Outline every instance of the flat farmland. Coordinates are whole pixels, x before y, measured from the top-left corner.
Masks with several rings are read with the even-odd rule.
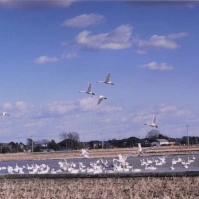
[[[85,198],[111,198],[115,199],[120,198],[150,199],[175,199],[179,198],[190,199],[195,199],[199,198],[199,177],[197,176],[189,177],[191,176],[175,177],[177,176],[163,177],[107,177],[99,178],[101,177],[85,178],[44,178],[46,177],[38,178],[34,178],[34,174],[32,178],[7,178],[2,177],[0,181],[0,198],[20,198],[35,198],[42,199],[69,198],[73,199],[78,198],[80,199]],[[4,154],[0,154],[1,161],[37,160],[64,159],[80,158],[81,150],[75,150],[77,151],[45,153],[26,153]],[[158,147],[146,148],[148,151],[145,156],[177,154],[199,154],[199,146],[173,146],[168,147]],[[138,156],[137,148],[128,148],[120,149],[108,149],[88,150],[89,154],[91,158],[106,157],[117,157],[118,154],[131,154],[134,156]]]
[[[38,160],[59,159],[67,159],[76,158],[80,158],[81,150],[73,150],[75,151],[61,152],[44,152],[24,153],[14,153],[0,154],[0,160],[2,161],[27,160]],[[157,155],[178,154],[184,154],[199,153],[199,145],[196,145],[192,146],[172,146],[152,147],[143,147],[143,150],[146,150],[145,156]],[[104,149],[97,149],[87,150],[89,154],[89,157],[93,158],[102,157],[115,157],[119,154],[130,154],[134,156],[138,156],[138,148],[136,147],[134,148],[124,148]]]

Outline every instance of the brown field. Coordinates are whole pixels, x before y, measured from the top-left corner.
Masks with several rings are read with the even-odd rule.
[[[114,178],[57,178],[59,179],[51,178],[33,178],[29,179],[25,178],[11,179],[2,178],[0,181],[0,198],[12,199],[13,198],[17,199],[24,198],[44,199],[71,198],[110,198],[112,199],[117,198],[154,199],[171,199],[180,198],[188,199],[190,198],[195,199],[199,198],[199,177],[141,177],[131,178],[133,177],[121,178],[116,177]],[[30,160],[53,159],[58,159],[79,157],[80,151],[71,151],[73,152],[37,153],[0,154],[1,161],[14,160]],[[160,155],[172,153],[173,154],[178,153],[176,154],[199,153],[199,146],[191,146],[187,147],[183,146],[176,146],[174,147],[154,147],[147,155],[157,154]],[[90,150],[89,152],[91,157],[113,157],[120,153],[123,154],[130,154],[137,155],[137,152],[131,148],[125,149],[112,149]]]

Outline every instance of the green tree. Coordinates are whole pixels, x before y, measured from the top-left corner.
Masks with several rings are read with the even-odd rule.
[[[56,151],[60,150],[60,145],[58,144],[53,140],[51,140],[48,144],[48,148],[52,149]]]

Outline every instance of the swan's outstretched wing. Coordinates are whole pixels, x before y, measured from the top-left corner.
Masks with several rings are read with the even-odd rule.
[[[129,154],[124,154],[126,155],[122,155],[123,160],[126,161],[128,157],[131,157],[133,155]]]
[[[156,115],[153,115],[153,117],[152,124],[156,124]]]
[[[106,82],[111,82],[111,80],[110,73],[108,73],[106,78]]]
[[[100,104],[103,100],[104,98],[103,97],[99,97],[98,103],[96,104]]]
[[[5,116],[9,116],[10,115],[6,112],[2,112],[4,113],[1,115]]]
[[[88,91],[86,92],[91,93],[92,91],[91,84],[89,82],[88,85]]]

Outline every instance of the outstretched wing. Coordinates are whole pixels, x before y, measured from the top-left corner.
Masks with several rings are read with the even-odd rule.
[[[128,157],[131,157],[133,155],[129,154],[124,154],[126,155],[122,155],[123,160],[126,161]]]
[[[141,152],[142,152],[142,148],[140,143],[138,143],[138,151]]]
[[[156,124],[156,115],[153,115],[153,118],[152,123],[155,124]]]
[[[102,102],[103,98],[99,98],[98,103],[99,104]]]
[[[88,85],[88,92],[87,90],[88,93],[92,92],[91,84],[89,82]]]
[[[111,80],[110,73],[108,73],[106,78],[106,82],[111,82]]]

